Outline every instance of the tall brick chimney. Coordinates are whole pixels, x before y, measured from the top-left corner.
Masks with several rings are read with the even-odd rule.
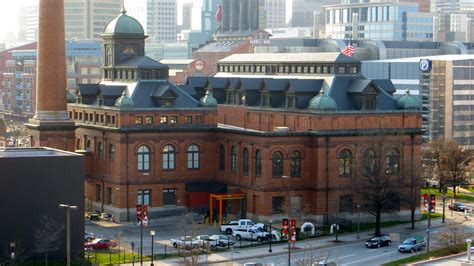
[[[45,146],[65,150],[74,151],[75,127],[74,122],[69,118],[67,110],[66,85],[65,37],[64,22],[64,0],[40,0],[39,5],[39,22],[37,68],[36,109],[34,117],[28,121],[26,125],[29,130],[32,146]]]

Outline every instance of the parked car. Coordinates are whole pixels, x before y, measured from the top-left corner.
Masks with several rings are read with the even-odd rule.
[[[261,242],[265,240],[270,239],[271,235],[268,233],[256,227],[252,227],[254,228],[244,229],[238,229],[234,230],[233,235],[234,236],[235,236],[237,241],[239,241],[242,239],[248,239],[255,240],[259,242]]]
[[[115,240],[103,239],[102,239],[97,238],[92,241],[85,244],[85,249],[88,250],[99,250],[108,249],[112,248],[117,247],[117,243]]]
[[[89,232],[85,232],[85,242],[89,242],[95,239],[96,237],[94,233]]]
[[[377,236],[373,237],[364,243],[367,248],[379,248],[385,246],[390,246],[391,244],[391,240],[389,236]]]
[[[421,250],[425,248],[426,246],[426,242],[424,238],[420,236],[416,236],[414,237],[410,237],[404,240],[400,246],[399,244],[398,250],[401,252],[413,252]]]
[[[220,225],[220,231],[225,233],[229,235],[233,233],[234,230],[239,229],[247,229],[253,227],[259,227],[265,230],[266,232],[266,225],[259,223],[256,224],[252,221],[248,219],[241,219],[237,221],[232,221],[228,223]]]
[[[87,214],[87,219],[93,221],[99,221],[100,219],[100,214],[98,213],[94,213],[96,212]]]
[[[468,209],[470,208],[462,203],[456,202],[451,205],[450,203],[448,206],[448,207],[450,210],[459,211],[470,210]]]
[[[170,239],[170,243],[174,248],[178,248],[190,250],[202,246],[202,241],[194,239],[190,236],[183,236],[178,239],[174,238]]]
[[[209,244],[211,248],[218,247],[218,246],[223,247],[230,246],[235,244],[235,241],[230,238],[230,236],[224,235],[213,235],[209,237]]]

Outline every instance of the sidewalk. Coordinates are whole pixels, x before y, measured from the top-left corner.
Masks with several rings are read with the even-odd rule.
[[[198,263],[203,265],[218,263],[222,263],[239,260],[248,260],[270,256],[286,254],[288,253],[287,244],[272,244],[272,253],[268,253],[269,245],[267,245],[255,248],[232,248],[228,251],[226,251],[199,256]],[[373,233],[373,230],[368,231],[360,232],[360,239],[357,239],[357,233],[352,233],[342,234],[338,236],[338,241],[336,244],[334,236],[329,236],[308,240],[300,241],[295,244],[295,248],[291,252],[296,253],[303,252],[314,249],[341,245],[360,242],[361,244],[371,237]],[[399,233],[402,235],[409,235],[417,232],[426,230],[427,220],[415,222],[415,229],[410,229],[411,224],[409,223],[382,228],[382,232],[385,234],[394,233]],[[174,258],[165,260],[155,261],[154,265],[178,265],[183,264],[183,258]],[[435,229],[443,226],[440,218],[431,219],[431,228]],[[150,265],[148,261],[146,265]]]

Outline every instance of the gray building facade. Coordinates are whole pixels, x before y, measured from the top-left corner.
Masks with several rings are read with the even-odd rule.
[[[5,251],[4,247],[8,247],[10,252],[0,252],[0,263],[12,262],[11,253],[13,252],[13,262],[38,259],[44,260],[45,245],[49,242],[48,258],[60,260],[66,258],[66,210],[59,208],[59,204],[66,204],[78,206],[78,210],[72,210],[70,223],[71,235],[71,256],[72,260],[82,257],[84,249],[84,164],[82,155],[48,148],[5,148],[0,150],[0,207],[5,214],[0,221],[0,247]],[[46,234],[52,241],[46,241],[44,230],[47,222],[55,225],[53,231]],[[57,237],[51,238],[52,233],[57,233]]]

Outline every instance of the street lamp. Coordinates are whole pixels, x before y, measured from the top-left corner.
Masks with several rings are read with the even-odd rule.
[[[356,205],[357,209],[357,239],[360,239],[360,211],[361,205],[359,204]]]
[[[272,253],[272,222],[273,222],[271,218],[269,221],[270,240],[269,243],[269,248],[268,252],[271,253]]]
[[[291,244],[290,240],[291,228],[291,203],[290,205],[291,199],[291,188],[290,177],[288,176],[282,176],[282,179],[287,179],[288,181],[288,231],[287,235],[288,239],[288,266],[292,265],[291,264]]]
[[[154,241],[155,231],[153,230],[150,231],[151,239],[151,255],[152,259],[151,266],[154,266],[154,248],[153,250],[154,245]]]
[[[59,204],[59,208],[65,208],[66,210],[66,235],[67,235],[66,239],[66,243],[67,261],[67,266],[69,266],[71,265],[70,250],[70,211],[71,209],[74,210],[78,208],[78,206],[71,205],[67,204]]]

